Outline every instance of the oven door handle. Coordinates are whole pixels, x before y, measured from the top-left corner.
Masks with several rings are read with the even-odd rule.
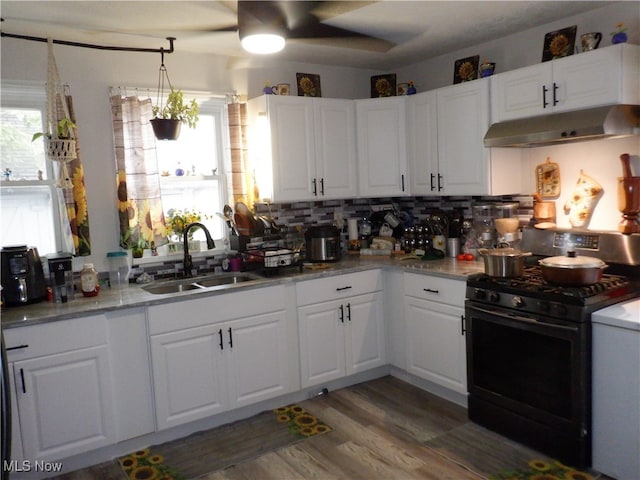
[[[476,306],[472,306],[473,310],[489,315],[496,316],[507,320],[516,321],[520,321],[532,324],[534,324],[565,331],[576,331],[578,327],[559,325],[554,323],[550,323],[532,318],[516,314],[507,314],[500,312],[495,311]]]

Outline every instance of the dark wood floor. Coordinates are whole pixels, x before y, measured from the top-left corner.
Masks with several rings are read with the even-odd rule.
[[[550,461],[547,457],[487,430],[468,421],[465,409],[421,390],[393,377],[386,377],[339,390],[299,403],[306,409],[333,427],[333,431],[275,450],[229,468],[199,476],[199,480],[263,479],[268,480],[309,479],[398,479],[445,480],[484,479],[505,469],[525,469],[528,461],[535,459]],[[122,480],[127,478],[115,461],[58,477],[58,480]]]

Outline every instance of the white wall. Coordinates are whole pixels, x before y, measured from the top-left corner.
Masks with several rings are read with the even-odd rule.
[[[406,82],[413,79],[419,92],[453,84],[454,60],[479,54],[481,63],[485,59],[496,63],[496,73],[503,72],[526,66],[533,65],[541,62],[545,34],[552,31],[577,24],[577,44],[582,33],[600,31],[603,35],[600,47],[612,45],[610,34],[618,23],[623,22],[627,28],[629,43],[640,44],[640,7],[637,0],[621,2],[613,2],[609,5],[580,15],[566,18],[493,41],[471,46],[446,55],[415,63],[409,66],[397,69],[398,81]],[[576,52],[581,51],[578,45]],[[455,35],[453,28],[451,33]]]
[[[116,208],[115,172],[110,109],[108,98],[109,86],[147,86],[153,98],[160,59],[158,54],[103,51],[56,45],[54,50],[62,80],[70,85],[77,116],[87,190],[93,253],[91,257],[74,260],[74,269],[79,270],[83,262],[92,261],[99,270],[105,270],[105,253],[117,249],[119,236]],[[172,83],[182,90],[197,90],[218,93],[236,93],[250,98],[258,95],[266,80],[276,83],[290,83],[295,95],[295,72],[320,74],[323,97],[364,98],[369,97],[369,80],[377,71],[309,64],[279,63],[265,60],[263,64],[250,66],[226,57],[181,53],[177,40],[175,53],[165,56],[165,61]],[[451,84],[454,59],[478,53],[498,63],[498,71],[538,63],[541,57],[542,41],[546,32],[576,23],[580,32],[598,30],[604,33],[603,45],[609,44],[609,33],[618,22],[623,21],[629,26],[630,42],[640,44],[640,30],[637,0],[615,4],[579,17],[555,22],[499,41],[473,46],[446,56],[415,64],[397,71],[399,81],[415,80],[420,91]],[[618,155],[626,152],[639,157],[640,147],[636,138],[626,141],[612,141],[589,147],[567,146],[528,151],[527,169],[549,156],[561,163],[564,195],[570,190],[581,165],[603,183],[606,192],[598,207],[592,228],[616,229],[618,215],[613,205],[615,177],[620,173]],[[44,83],[46,79],[47,51],[46,44],[6,38],[1,39],[1,79]]]
[[[617,191],[618,185],[618,177],[622,176],[621,154],[626,153],[632,155],[631,161],[633,175],[640,176],[640,136],[634,136],[625,138],[589,141],[550,147],[542,147],[527,149],[524,153],[524,178],[527,193],[533,193],[535,189],[535,166],[545,162],[547,157],[559,164],[561,179],[561,194],[556,200],[557,222],[559,227],[571,228],[568,214],[563,211],[563,206],[571,196],[579,176],[581,169],[600,183],[604,190],[603,194],[597,204],[588,228],[594,230],[615,230],[622,217],[618,207]]]

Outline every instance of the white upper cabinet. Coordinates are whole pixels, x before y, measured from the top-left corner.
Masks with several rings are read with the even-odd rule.
[[[433,90],[411,96],[407,100],[407,109],[408,119],[407,124],[408,156],[409,160],[411,193],[415,195],[439,195],[442,188],[442,176],[439,171],[438,160],[437,125],[437,92]]]
[[[408,136],[411,185],[411,194],[416,195],[501,195],[519,193],[521,189],[521,151],[517,149],[489,149],[484,147],[483,140],[490,123],[489,79],[481,79],[407,97],[408,107]]]
[[[640,46],[626,44],[620,44],[503,73],[491,77],[492,121],[497,122],[540,115],[545,113],[558,112],[615,104],[640,104]]]
[[[353,197],[357,194],[354,105],[352,100],[266,95],[248,101],[251,143],[250,153],[260,191],[260,198],[269,198],[275,202],[345,198]]]
[[[409,181],[407,169],[406,106],[406,96],[394,97],[356,100],[357,148],[359,180],[359,195],[367,197],[398,196],[409,195]]]

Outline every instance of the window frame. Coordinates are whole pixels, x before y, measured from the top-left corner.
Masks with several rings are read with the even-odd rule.
[[[3,81],[0,96],[0,109],[32,109],[40,111],[42,120],[42,131],[47,131],[47,106],[46,87],[45,83]],[[53,225],[55,251],[62,251],[64,243],[63,234],[59,219],[61,218],[60,202],[58,200],[58,193],[56,183],[57,168],[53,167],[55,163],[47,158],[45,142],[41,139],[45,161],[46,179],[40,180],[14,180],[0,182],[0,189],[6,190],[16,187],[24,191],[30,187],[46,187],[51,197],[51,218]],[[31,241],[28,244],[35,244],[40,243]]]

